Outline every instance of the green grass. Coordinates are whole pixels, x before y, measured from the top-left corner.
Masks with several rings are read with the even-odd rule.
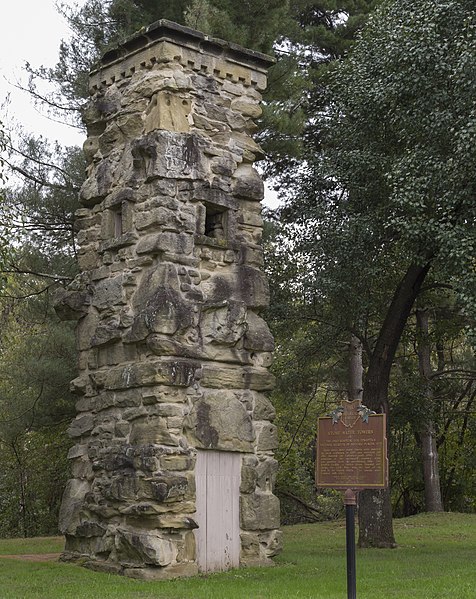
[[[0,556],[5,555],[42,554],[62,552],[64,545],[64,541],[63,537],[38,537],[34,538],[24,538],[0,539]]]
[[[235,570],[231,572],[174,581],[150,582],[137,581],[113,575],[92,572],[74,565],[55,563],[34,563],[0,558],[0,599],[162,599],[263,599],[267,598],[338,599],[346,598],[345,541],[345,527],[342,522],[284,527],[285,548],[273,568]],[[460,514],[427,514],[394,521],[399,548],[391,550],[357,550],[357,599],[443,599],[475,599],[476,592],[476,515]],[[0,540],[0,554],[53,552],[62,549],[58,539]]]

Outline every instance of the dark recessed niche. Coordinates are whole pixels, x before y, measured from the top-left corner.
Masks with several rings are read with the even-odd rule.
[[[208,204],[204,206],[206,207],[204,235],[210,239],[225,240],[227,235],[227,224],[226,220],[227,214],[227,209],[216,205]]]

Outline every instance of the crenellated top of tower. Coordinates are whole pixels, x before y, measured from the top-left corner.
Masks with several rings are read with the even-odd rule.
[[[167,20],[159,20],[121,42],[104,54],[100,60],[99,65],[90,75],[90,92],[94,93],[101,88],[132,76],[136,71],[153,68],[155,64],[162,63],[176,62],[197,72],[248,86],[256,87],[260,91],[265,90],[267,69],[275,62],[274,58],[259,52],[244,48],[236,44],[208,36],[198,31]]]

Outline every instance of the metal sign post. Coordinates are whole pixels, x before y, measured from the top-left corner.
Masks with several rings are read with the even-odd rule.
[[[356,563],[355,540],[355,515],[357,500],[356,493],[351,489],[347,489],[344,494],[344,500],[346,515],[346,546],[347,568],[347,599],[356,599]]]
[[[380,489],[388,486],[388,469],[386,427],[385,415],[376,413],[363,406],[359,400],[346,401],[329,415],[318,419],[316,475],[316,487],[337,489],[344,491],[344,501],[346,512],[347,583],[347,599],[356,599],[355,521],[355,514],[357,501],[356,494],[361,489]]]

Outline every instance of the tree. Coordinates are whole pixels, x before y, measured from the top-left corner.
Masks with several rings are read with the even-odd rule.
[[[239,4],[226,0],[183,0],[172,2],[157,0],[88,0],[80,7],[69,8],[65,3],[60,8],[70,25],[73,37],[61,43],[58,64],[53,68],[34,69],[27,65],[30,78],[28,89],[39,106],[57,118],[81,127],[80,114],[86,97],[88,73],[101,53],[122,39],[157,19],[164,18],[204,29],[206,33],[227,39],[261,51],[270,52],[276,41],[282,42],[281,65],[276,67],[272,85],[280,106],[269,95],[269,104],[274,103],[275,108],[267,111],[268,115],[281,113],[277,122],[280,152],[295,155],[299,153],[300,135],[307,118],[302,108],[302,90],[308,90],[307,73],[309,63],[304,45],[313,37],[313,65],[319,53],[317,40],[327,38],[322,56],[334,56],[329,40],[347,27],[342,20],[343,11],[360,10],[366,2],[340,2],[337,9],[332,1],[313,2],[306,0],[295,3],[279,0],[247,0]],[[8,190],[1,208],[0,217],[10,240],[14,235],[18,242],[16,251],[9,255],[2,272],[8,279],[8,291],[3,301],[8,312],[13,304],[16,312],[20,310],[19,301],[26,302],[22,318],[26,319],[31,300],[48,298],[55,286],[75,275],[75,246],[74,213],[78,188],[81,183],[83,163],[77,149],[50,148],[41,140],[25,135],[21,142],[10,144],[9,167],[22,177],[24,184]],[[39,333],[51,340],[56,335],[52,320]],[[37,83],[41,79],[53,84],[53,91],[44,95]],[[273,117],[264,124],[268,132],[275,128]],[[41,413],[46,395],[36,405]],[[45,303],[45,312],[50,319],[49,303]],[[305,75],[296,77],[297,70],[306,71]],[[24,328],[32,332],[31,323]]]
[[[66,456],[70,443],[65,429],[74,414],[74,399],[69,390],[69,381],[74,378],[76,357],[73,328],[68,324],[60,322],[54,313],[51,299],[56,288],[76,275],[74,213],[77,206],[77,191],[83,175],[84,161],[78,149],[52,147],[44,140],[27,136],[17,139],[15,149],[9,139],[5,161],[10,168],[23,177],[23,181],[4,189],[0,205],[0,224],[5,245],[0,266],[2,281],[0,292],[0,442],[4,465],[0,478],[0,503],[4,517],[0,526],[0,536],[51,534],[56,532],[57,515],[63,487],[66,481]]]
[[[320,153],[311,144],[303,176],[288,210],[306,228],[301,247],[314,267],[314,286],[341,317],[345,305],[344,325],[361,339],[369,357],[364,384],[364,403],[375,410],[389,412],[389,381],[395,354],[409,316],[431,270],[432,281],[453,287],[468,318],[474,319],[476,305],[474,255],[475,241],[475,146],[474,109],[471,92],[476,82],[476,25],[472,2],[462,0],[410,2],[387,2],[374,13],[350,56],[333,71],[329,110],[318,116],[325,135]],[[360,497],[360,543],[364,545],[394,545],[389,494],[365,492]]]

